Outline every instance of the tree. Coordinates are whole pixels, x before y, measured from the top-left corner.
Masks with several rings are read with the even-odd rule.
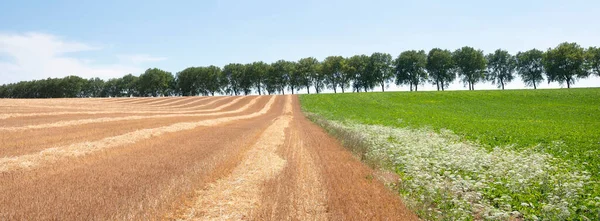
[[[196,67],[189,67],[180,72],[177,73],[176,76],[177,87],[183,96],[197,96],[200,91],[200,68]]]
[[[346,59],[346,65],[344,66],[346,70],[344,72],[346,78],[352,81],[353,92],[360,92],[360,89],[365,88],[365,92],[368,84],[365,80],[369,77],[363,77],[367,74],[370,61],[370,57],[365,55],[356,55]]]
[[[102,90],[101,95],[103,97],[117,97],[121,96],[121,92],[118,87],[120,79],[121,78],[112,78],[110,79],[104,83],[104,86]]]
[[[211,65],[211,66],[206,67],[202,68],[202,72],[201,79],[204,91],[205,91],[206,95],[210,94],[212,96],[216,95],[214,94],[216,93],[220,93],[222,88],[220,78],[221,73],[221,69],[219,67]]]
[[[285,95],[285,87],[287,87],[290,81],[291,76],[293,71],[293,62],[283,60],[279,60],[271,65],[271,68],[267,77],[268,87],[267,85],[267,90],[269,94],[277,92],[277,91]]]
[[[376,84],[380,85],[383,93],[386,84],[392,82],[393,75],[392,58],[390,54],[376,52],[371,55],[370,60],[369,70],[369,74],[364,76],[369,76],[365,80],[366,85],[372,90]]]
[[[441,88],[442,91],[449,86],[450,83],[454,81],[456,77],[455,68],[454,62],[452,58],[452,53],[448,50],[443,50],[438,48],[434,48],[429,51],[427,58],[427,62],[426,69],[428,73],[432,83],[436,84],[438,92]]]
[[[340,56],[328,56],[322,63],[322,73],[324,76],[324,83],[327,88],[334,90],[334,93],[337,93],[337,87],[342,86],[342,92],[344,89],[342,85],[342,80],[344,74],[343,72],[344,58]]]
[[[319,88],[322,87],[322,82],[314,82],[322,79],[318,75],[317,71],[319,63],[318,59],[311,57],[307,58],[303,58],[298,61],[297,68],[297,72],[299,76],[300,81],[300,85],[302,85],[302,87],[307,89],[307,93],[310,94],[310,87],[315,84],[315,88]],[[317,89],[317,93],[319,92]]]
[[[484,56],[483,51],[475,49],[471,47],[466,46],[456,50],[453,54],[453,59],[459,74],[462,78],[461,81],[469,86],[469,90],[474,90],[474,84],[484,80],[485,78],[486,60]]]
[[[253,86],[260,96],[261,95],[262,95],[264,80],[270,67],[270,65],[261,61],[259,62],[253,62],[246,71],[251,77],[251,81],[252,79]]]
[[[410,86],[410,91],[413,91],[413,84],[414,86],[414,90],[417,91],[418,89],[418,85],[426,81],[427,77],[427,73],[425,70],[427,62],[427,56],[423,50],[418,51],[410,50],[401,53],[395,61],[396,85],[409,84]]]
[[[549,83],[555,81],[562,85],[566,83],[568,88],[579,78],[586,78],[589,74],[585,67],[585,50],[576,43],[569,43],[565,42],[560,44],[555,49],[550,49],[544,54],[543,59],[544,68],[547,75],[547,79]]]
[[[498,49],[493,53],[486,55],[487,63],[487,79],[500,88],[504,89],[505,84],[511,82],[514,78],[514,72],[516,68],[516,60],[509,52],[505,50]]]
[[[278,79],[280,74],[281,74],[280,70],[276,70],[274,66],[272,65],[276,63],[272,63],[269,67],[267,71],[267,73],[264,80],[264,87],[266,91],[269,95],[276,93],[279,87],[278,84],[279,84]]]
[[[91,78],[86,81],[83,86],[82,91],[82,97],[100,97],[104,88],[104,84],[105,84],[104,80],[101,79],[97,77],[95,78]]]
[[[590,47],[586,52],[586,62],[588,70],[590,70],[590,73],[592,73],[600,77],[600,48],[596,47]]]
[[[302,86],[302,79],[303,81],[302,75],[298,70],[298,63],[296,62],[290,61],[288,66],[289,70],[289,75],[290,73],[288,85],[292,94],[294,94],[294,90],[299,90]]]
[[[311,75],[310,73],[310,77],[316,92],[318,95],[325,87],[325,77],[322,70],[323,69],[321,63],[320,63],[317,61],[314,72],[313,71]]]
[[[517,53],[516,58],[516,67],[517,72],[527,87],[528,86],[532,86],[537,90],[537,85],[543,81],[543,76],[544,70],[542,60],[544,52],[536,49],[531,50]]]
[[[139,78],[139,82],[138,86],[140,95],[145,96],[166,96],[169,94],[172,82],[174,79],[173,75],[169,72],[168,72],[155,68],[151,69],[147,69]]]
[[[236,77],[238,80],[240,88],[244,93],[244,95],[247,95],[251,93],[253,85],[253,77],[251,74],[252,64],[245,64],[243,67],[243,71],[239,72],[238,72]]]
[[[239,95],[241,92],[241,84],[240,86],[241,81],[240,76],[242,76],[244,72],[244,66],[243,64],[235,63],[231,63],[233,64],[228,64],[223,67],[222,78],[222,85],[226,85],[225,86],[224,92],[228,94]]]
[[[59,86],[62,90],[62,96],[56,96],[59,97],[63,97],[70,98],[81,97],[82,91],[84,84],[86,84],[87,80],[80,77],[71,75],[64,78],[59,81]]]
[[[128,74],[121,78],[119,82],[118,87],[120,89],[124,96],[130,97],[133,96],[137,96],[141,94],[138,90],[139,86],[138,85],[139,81],[139,77],[135,76],[131,74]]]

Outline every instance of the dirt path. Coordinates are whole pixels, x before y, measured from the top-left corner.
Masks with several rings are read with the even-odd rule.
[[[21,131],[6,130],[0,141],[11,145],[12,150],[4,148],[5,157],[0,156],[0,219],[57,220],[137,220],[160,219],[199,220],[417,220],[416,216],[405,208],[398,196],[374,178],[376,173],[355,158],[336,141],[302,115],[297,97],[287,95],[247,99],[235,98],[178,98],[101,100],[85,99],[86,104],[110,103],[147,108],[159,105],[162,111],[171,109],[176,118],[127,118],[121,114],[112,116],[108,114],[71,119],[62,115],[52,120],[41,118],[33,112],[27,114],[33,118],[18,126],[25,127],[53,122],[57,127],[47,125]],[[216,105],[199,115],[182,114],[179,108],[189,104],[204,104],[209,103]],[[53,101],[60,105],[77,104],[76,100]],[[26,140],[27,133],[34,134],[39,138]],[[119,126],[119,123],[137,122],[128,127]],[[85,115],[86,110],[74,108],[74,112]],[[45,106],[43,102],[36,100],[32,105]],[[93,131],[96,126],[99,130],[93,133],[77,131]],[[7,109],[0,113],[12,114]],[[85,119],[85,124],[74,123]],[[27,101],[18,101],[25,106]],[[106,118],[115,119],[107,123]]]

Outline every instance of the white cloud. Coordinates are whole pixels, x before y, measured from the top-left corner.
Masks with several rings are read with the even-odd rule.
[[[145,69],[138,64],[145,62],[154,62],[166,59],[147,55],[123,56],[116,56],[121,61],[109,64],[95,64],[94,60],[83,58],[78,58],[68,54],[78,52],[100,51],[102,48],[94,46],[84,43],[64,40],[60,37],[48,34],[40,33],[6,34],[0,33],[0,84],[9,83],[25,80],[42,79],[50,77],[63,77],[69,75],[76,75],[84,78],[99,77],[104,79],[122,76],[129,73],[140,73]]]

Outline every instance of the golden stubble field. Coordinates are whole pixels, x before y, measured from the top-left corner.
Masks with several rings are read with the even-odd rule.
[[[335,140],[303,116],[296,96],[205,97],[73,99],[0,100],[0,220],[8,220],[218,220],[413,220],[417,217],[405,208],[399,197],[375,179],[367,179],[376,173],[355,158]]]

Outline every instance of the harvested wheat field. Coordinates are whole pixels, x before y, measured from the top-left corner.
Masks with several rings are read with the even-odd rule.
[[[283,96],[205,97],[80,99],[0,100],[0,220],[417,220],[416,216],[405,208],[399,197],[374,177],[376,172],[363,164],[322,129],[306,119],[300,110],[298,97],[289,95]]]

